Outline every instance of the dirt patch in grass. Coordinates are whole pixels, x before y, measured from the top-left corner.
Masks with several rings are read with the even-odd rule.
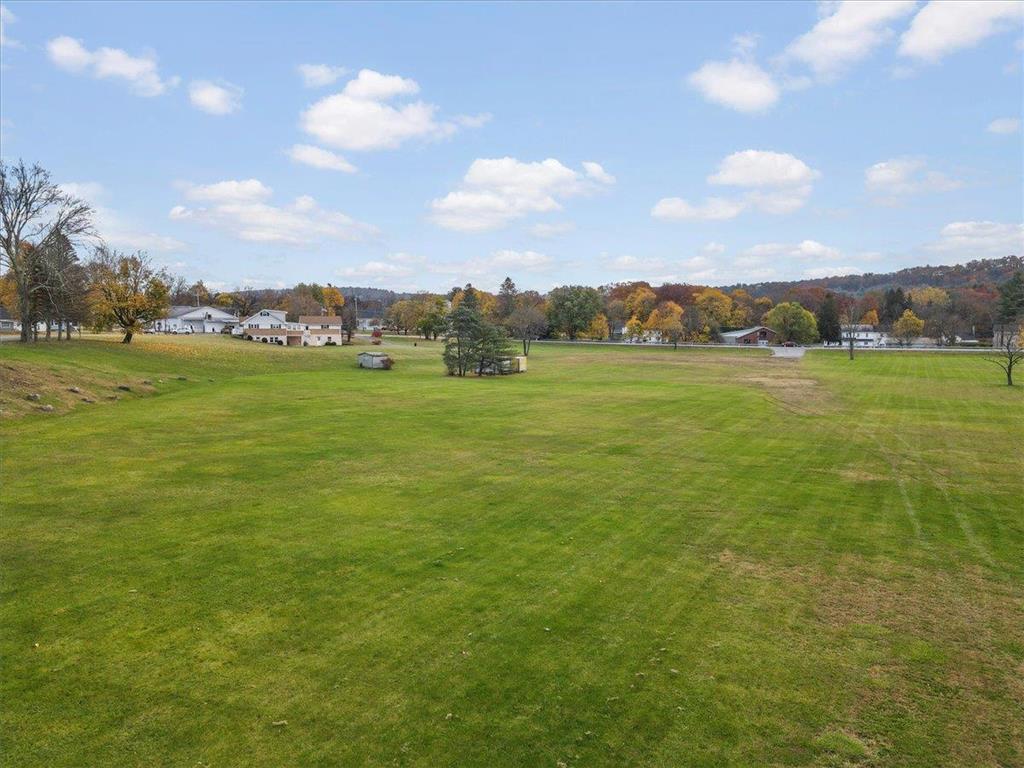
[[[741,377],[738,382],[758,387],[783,409],[799,415],[821,415],[830,411],[834,405],[831,394],[816,380],[800,375],[800,369],[788,362],[780,362],[770,359],[752,361],[754,370],[752,375]]]

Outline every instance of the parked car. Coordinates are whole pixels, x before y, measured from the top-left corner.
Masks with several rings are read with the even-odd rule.
[[[785,342],[783,345],[785,347],[796,347],[797,345],[794,341],[790,340]]]

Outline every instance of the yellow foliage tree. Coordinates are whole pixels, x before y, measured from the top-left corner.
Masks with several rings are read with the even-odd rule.
[[[484,317],[490,320],[494,320],[497,316],[499,305],[497,297],[490,293],[474,288],[478,300],[479,310]],[[464,295],[464,290],[459,289],[454,295],[451,301],[451,308],[454,312],[462,302]]]
[[[637,318],[641,323],[645,321],[654,308],[657,301],[657,296],[651,289],[644,287],[639,287],[630,293],[625,300],[626,311],[632,316]]]
[[[911,345],[914,339],[922,335],[924,328],[924,321],[916,316],[911,309],[906,309],[901,316],[893,325],[893,335],[899,340],[902,345]]]
[[[733,309],[733,301],[728,295],[716,288],[706,288],[695,295],[694,303],[701,312],[706,322],[713,321],[719,325],[729,325]]]
[[[644,325],[644,329],[649,332],[659,333],[662,341],[671,341],[676,347],[684,331],[682,320],[684,310],[674,302],[663,302],[653,310]]]
[[[606,316],[602,313],[597,315],[591,323],[587,330],[585,335],[589,338],[596,340],[603,340],[608,338],[610,330]]]
[[[644,334],[644,326],[642,321],[638,317],[634,316],[626,323],[626,332],[628,337],[633,340],[638,340],[643,338]]]
[[[339,289],[333,286],[328,286],[322,289],[323,301],[326,308],[331,312],[340,312],[345,303],[345,300]]]
[[[908,290],[908,295],[913,305],[920,307],[926,307],[930,306],[941,307],[946,306],[949,302],[949,295],[944,289],[928,286],[915,288]]]
[[[875,326],[879,324],[878,310],[872,309],[863,314],[860,320],[861,324],[871,325]]]

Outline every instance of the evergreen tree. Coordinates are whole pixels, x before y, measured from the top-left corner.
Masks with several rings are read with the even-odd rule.
[[[817,316],[817,323],[819,335],[823,341],[831,343],[842,342],[842,333],[838,305],[835,295],[829,291],[825,296]]]
[[[515,284],[510,277],[506,277],[500,287],[498,294],[498,303],[499,317],[502,319],[508,318],[515,309],[518,295],[518,291]]]
[[[479,334],[473,349],[474,358],[473,362],[478,376],[488,372],[500,372],[502,363],[514,353],[513,343],[504,328],[484,321],[479,328]]]
[[[999,286],[1000,297],[997,312],[999,321],[1003,323],[1009,323],[1018,318],[1024,317],[1024,272],[1018,271],[1006,282]]]
[[[449,314],[443,357],[448,374],[463,377],[471,370],[478,359],[478,347],[485,322],[479,310],[475,290],[467,284],[462,302]]]
[[[911,304],[901,288],[895,287],[887,290],[884,295],[882,305],[881,318],[882,322],[885,326],[889,327],[901,317],[906,310],[911,308]]]

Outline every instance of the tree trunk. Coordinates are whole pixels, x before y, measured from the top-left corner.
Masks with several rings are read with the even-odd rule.
[[[30,335],[32,328],[30,321],[31,315],[31,299],[29,295],[19,292],[19,309],[21,320],[21,330],[20,341],[25,342],[30,341]]]
[[[45,340],[49,341],[51,337],[51,322],[48,317],[45,321]]]
[[[63,337],[63,331],[64,327],[63,322],[64,321],[58,320],[57,327],[57,340],[58,342],[62,341]]]
[[[130,344],[132,340],[134,334],[132,330],[127,330],[124,337],[122,341],[123,344]]]
[[[854,341],[851,335],[849,342],[849,359],[852,360],[854,359]]]

